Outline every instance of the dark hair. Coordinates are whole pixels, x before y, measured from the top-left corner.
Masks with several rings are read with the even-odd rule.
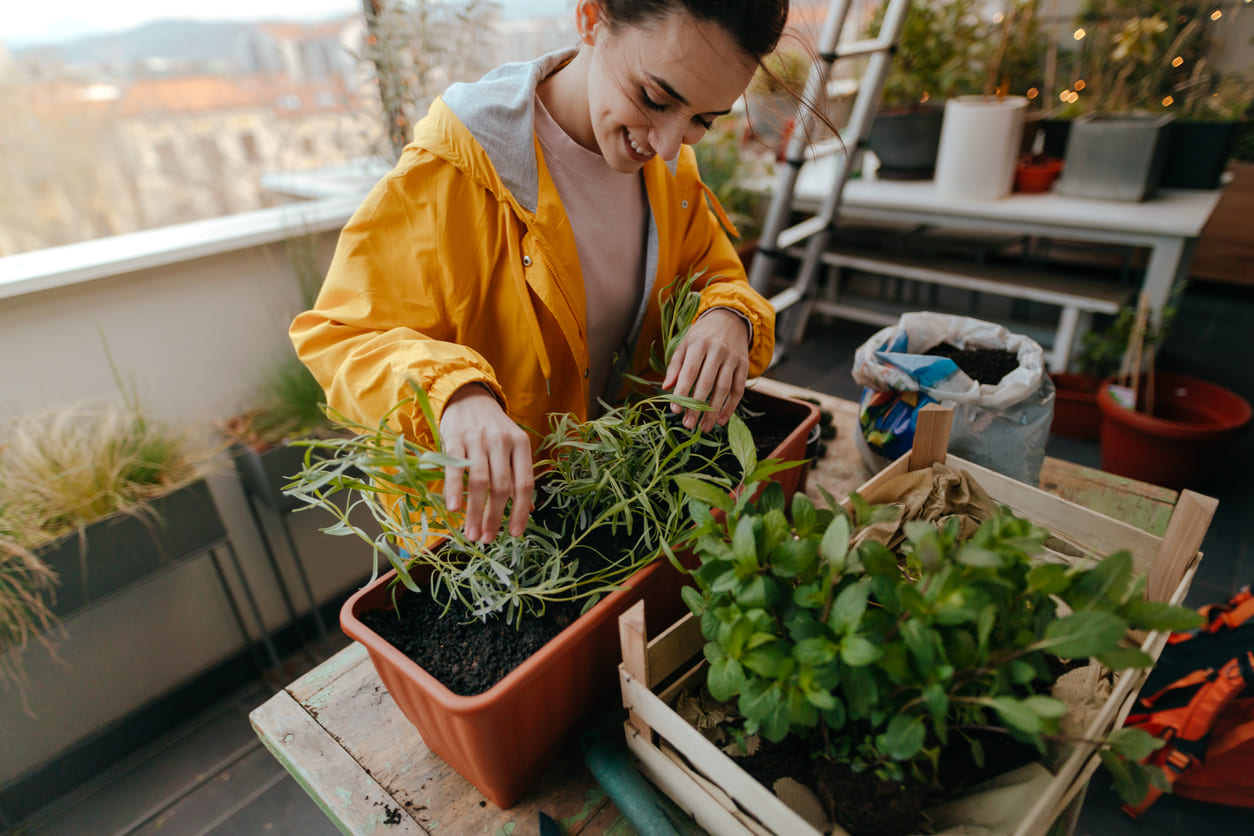
[[[664,17],[678,9],[683,9],[698,20],[717,24],[730,34],[740,47],[755,58],[760,59],[774,50],[783,33],[789,12],[789,0],[599,0],[611,26],[645,24]]]

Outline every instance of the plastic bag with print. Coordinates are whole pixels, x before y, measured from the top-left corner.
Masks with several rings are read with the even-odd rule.
[[[959,456],[1029,484],[1037,485],[1053,415],[1054,387],[1044,367],[1044,352],[1039,344],[1000,325],[967,317],[927,312],[904,313],[896,324],[879,330],[856,351],[852,377],[864,388],[861,402],[859,447],[868,466],[877,471],[911,448],[918,409],[929,403],[939,403],[954,410],[949,450]],[[1019,365],[996,383],[977,382],[966,374],[949,358],[924,354],[944,342],[958,349],[1003,349],[1015,355]]]

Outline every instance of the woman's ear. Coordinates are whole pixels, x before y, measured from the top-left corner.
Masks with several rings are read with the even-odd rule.
[[[598,27],[601,23],[603,11],[598,0],[579,0],[576,7],[576,24],[582,42],[590,45],[594,43]]]

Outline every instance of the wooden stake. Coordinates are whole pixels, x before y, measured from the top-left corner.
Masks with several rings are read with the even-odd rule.
[[[1148,294],[1143,291],[1141,292],[1121,367],[1121,383],[1132,389],[1132,407],[1134,411],[1138,409],[1138,404],[1145,332],[1150,310],[1150,302]]]
[[[916,427],[909,462],[909,470],[929,469],[933,463],[945,463],[952,424],[953,411],[937,404],[928,404],[919,410],[916,419]]]

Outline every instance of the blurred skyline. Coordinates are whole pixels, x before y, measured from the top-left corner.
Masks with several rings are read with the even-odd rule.
[[[328,19],[356,13],[361,9],[361,0],[217,0],[210,5],[197,0],[114,0],[106,4],[97,0],[59,0],[52,4],[9,2],[0,13],[0,42],[11,48],[61,42],[88,35],[119,31],[157,20],[241,21],[307,21]],[[496,0],[506,19],[560,14],[569,7],[569,0]]]

